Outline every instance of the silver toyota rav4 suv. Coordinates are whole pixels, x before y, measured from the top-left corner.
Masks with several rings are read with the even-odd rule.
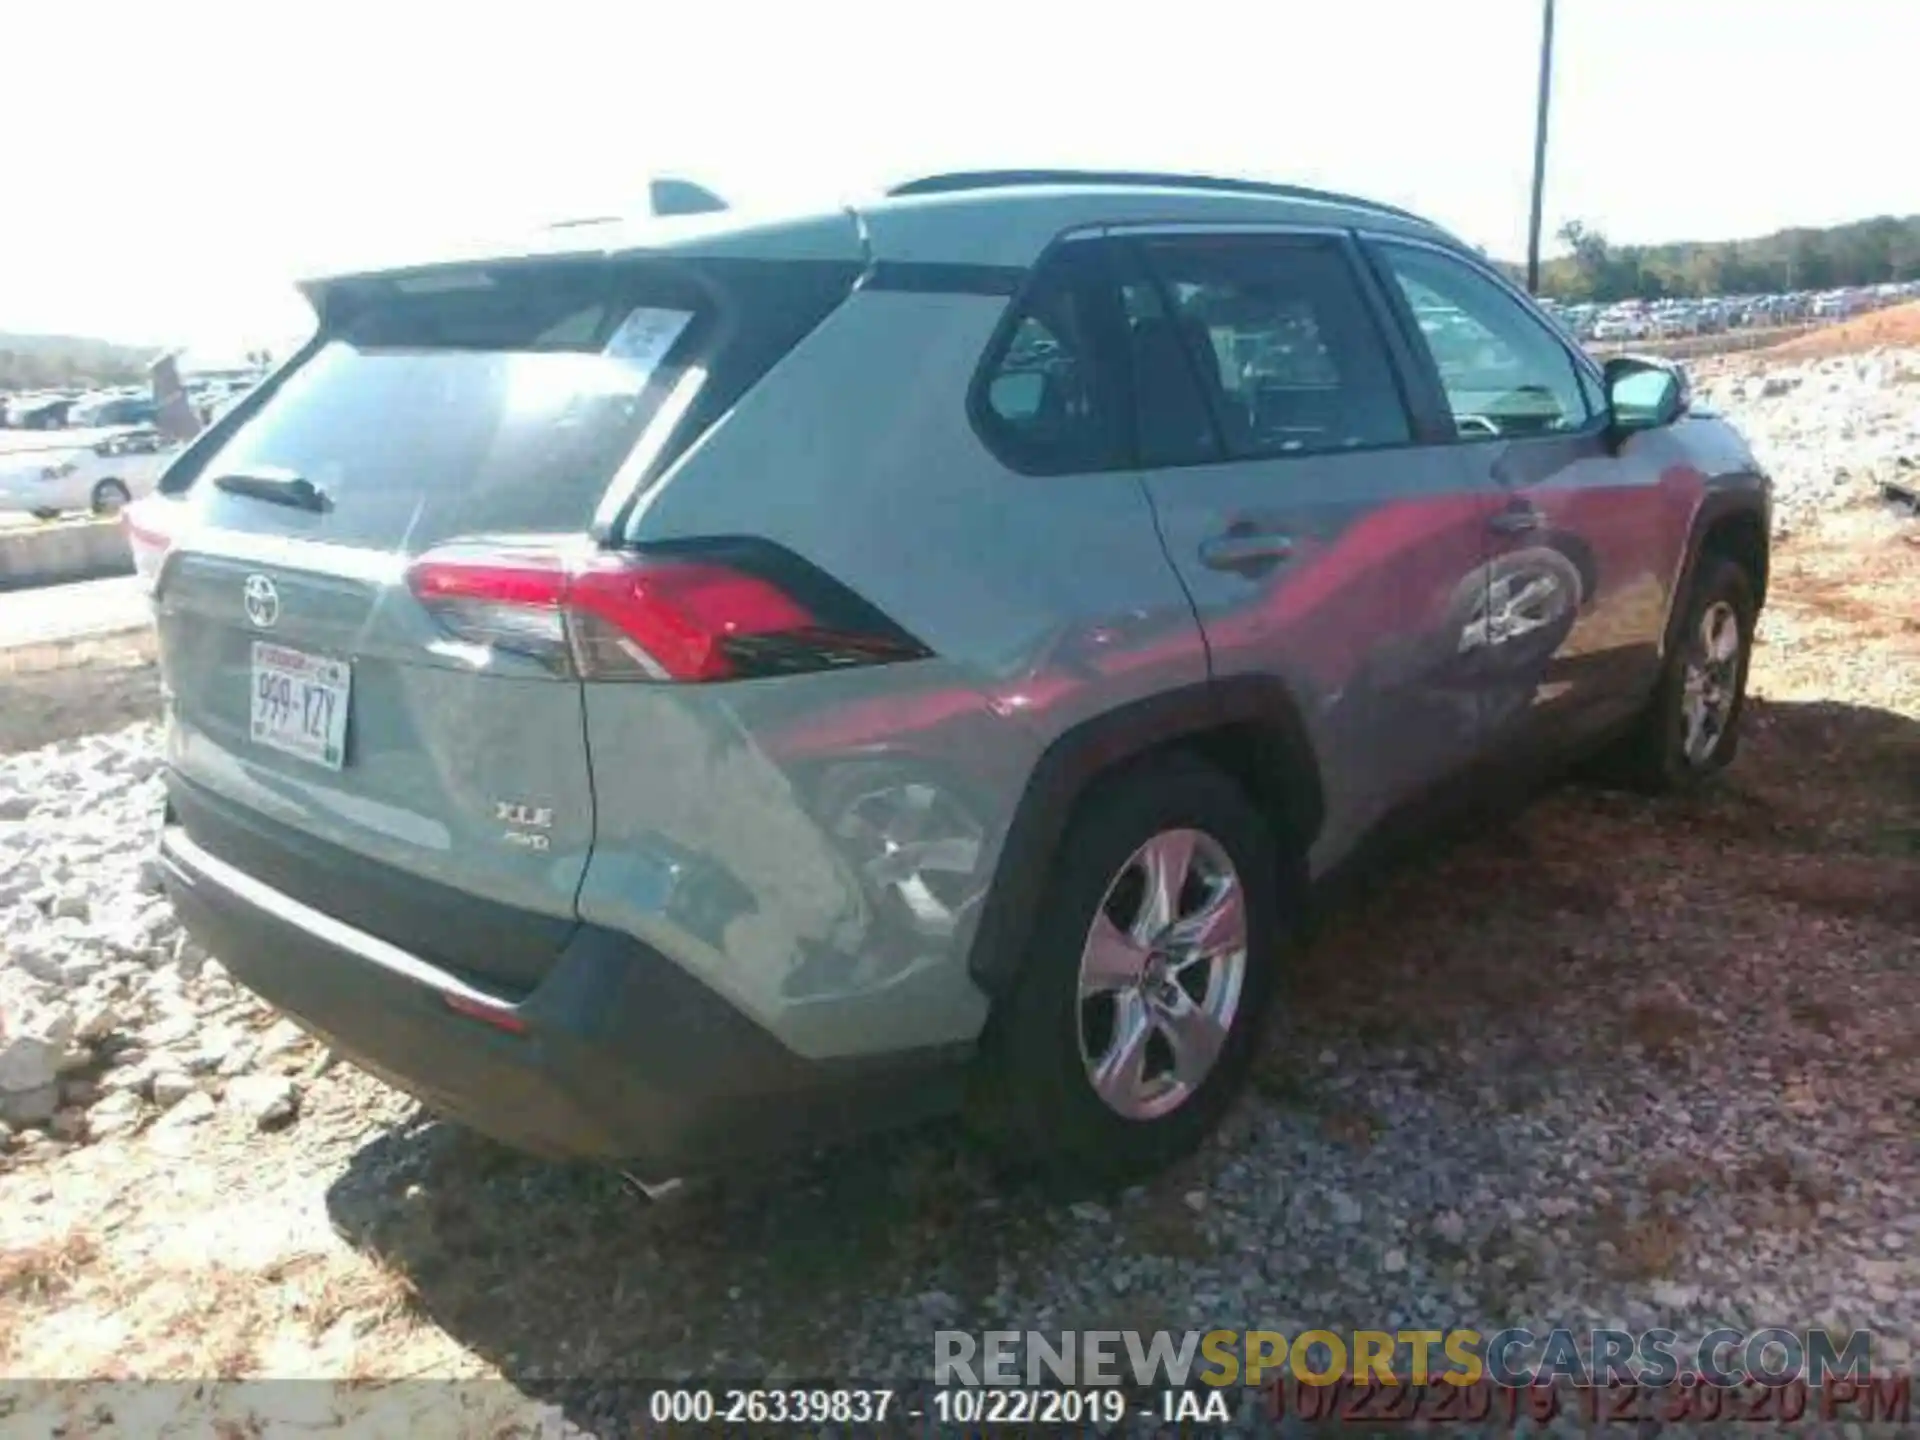
[[[958,1110],[1017,1158],[1084,1181],[1142,1173],[1196,1144],[1241,1082],[1283,963],[1283,938],[1316,884],[1412,817],[1593,752],[1663,786],[1698,780],[1733,756],[1753,626],[1768,583],[1769,485],[1743,441],[1658,360],[1593,361],[1498,271],[1434,225],[1392,207],[1301,188],[1161,175],[1007,172],[919,180],[858,208],[768,221],[724,212],[552,230],[533,248],[311,282],[315,337],[185,452],[128,527],[156,606],[168,707],[164,876],[187,927],[245,983],[369,1069],[484,1132],[541,1154],[605,1157],[647,1182]]]

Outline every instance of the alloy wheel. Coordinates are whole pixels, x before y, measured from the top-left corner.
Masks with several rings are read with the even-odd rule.
[[[1136,850],[1110,881],[1084,943],[1079,969],[1078,1028],[1081,1055],[1091,1086],[1109,1108],[1129,1120],[1152,1120],[1176,1110],[1205,1082],[1218,1061],[1239,1010],[1247,963],[1247,909],[1242,881],[1221,843],[1203,831],[1171,828],[1154,835]]]
[[[1698,767],[1711,759],[1726,733],[1738,694],[1742,640],[1738,616],[1733,606],[1722,599],[1705,608],[1688,653],[1682,688],[1683,750],[1689,763]]]

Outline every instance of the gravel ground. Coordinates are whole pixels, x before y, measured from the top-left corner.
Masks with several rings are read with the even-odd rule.
[[[1742,357],[1729,357],[1695,366],[1698,391],[1707,402],[1733,416],[1776,481],[1776,535],[1788,535],[1844,506],[1870,499],[1881,479],[1920,480],[1920,350],[1881,349],[1776,365],[1758,365]]]
[[[1252,1089],[1199,1157],[1148,1186],[1071,1205],[995,1177],[952,1128],[938,1127],[703,1187],[678,1203],[650,1207],[607,1171],[529,1161],[430,1120],[254,1003],[178,933],[144,863],[159,792],[150,721],[0,757],[0,1107],[0,1372],[46,1376],[464,1377],[496,1408],[557,1395],[582,1422],[606,1414],[621,1379],[681,1374],[909,1376],[929,1368],[933,1329],[1492,1328],[1527,1325],[1871,1327],[1880,1368],[1910,1368],[1920,1321],[1920,530],[1874,502],[1871,479],[1919,456],[1912,361],[1884,353],[1773,370],[1720,368],[1704,384],[1758,436],[1780,483],[1783,531],[1741,760],[1707,796],[1661,803],[1571,786],[1396,869],[1337,911],[1298,952]],[[138,670],[102,685],[109,724],[151,704]]]

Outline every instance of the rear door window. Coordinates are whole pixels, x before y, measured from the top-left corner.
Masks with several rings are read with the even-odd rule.
[[[1182,436],[1191,426],[1185,418],[1155,416],[1174,386],[1154,383],[1175,343],[1185,354],[1229,457],[1238,459],[1348,451],[1410,442],[1412,430],[1390,359],[1341,242],[1314,237],[1192,236],[1149,241],[1144,251],[1163,298],[1161,306],[1128,302],[1145,436],[1173,426]]]

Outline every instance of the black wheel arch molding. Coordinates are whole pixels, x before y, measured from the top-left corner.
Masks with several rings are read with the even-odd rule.
[[[1321,829],[1325,805],[1314,748],[1298,706],[1286,684],[1275,676],[1243,675],[1207,680],[1133,701],[1090,718],[1055,738],[1039,757],[1009,823],[968,953],[969,974],[991,998],[1002,996],[1015,978],[1063,836],[1079,802],[1097,781],[1132,762],[1184,743],[1206,757],[1210,743],[1229,737],[1253,737],[1272,784],[1255,796],[1289,846],[1303,853]]]
[[[1769,582],[1771,538],[1771,508],[1769,482],[1759,471],[1747,471],[1714,480],[1695,511],[1680,564],[1668,597],[1668,611],[1661,652],[1665,656],[1676,641],[1685,616],[1685,598],[1691,591],[1710,537],[1733,526],[1754,530],[1759,538],[1757,572],[1751,575],[1757,607],[1764,607]],[[1733,552],[1725,557],[1747,565],[1749,558]]]

